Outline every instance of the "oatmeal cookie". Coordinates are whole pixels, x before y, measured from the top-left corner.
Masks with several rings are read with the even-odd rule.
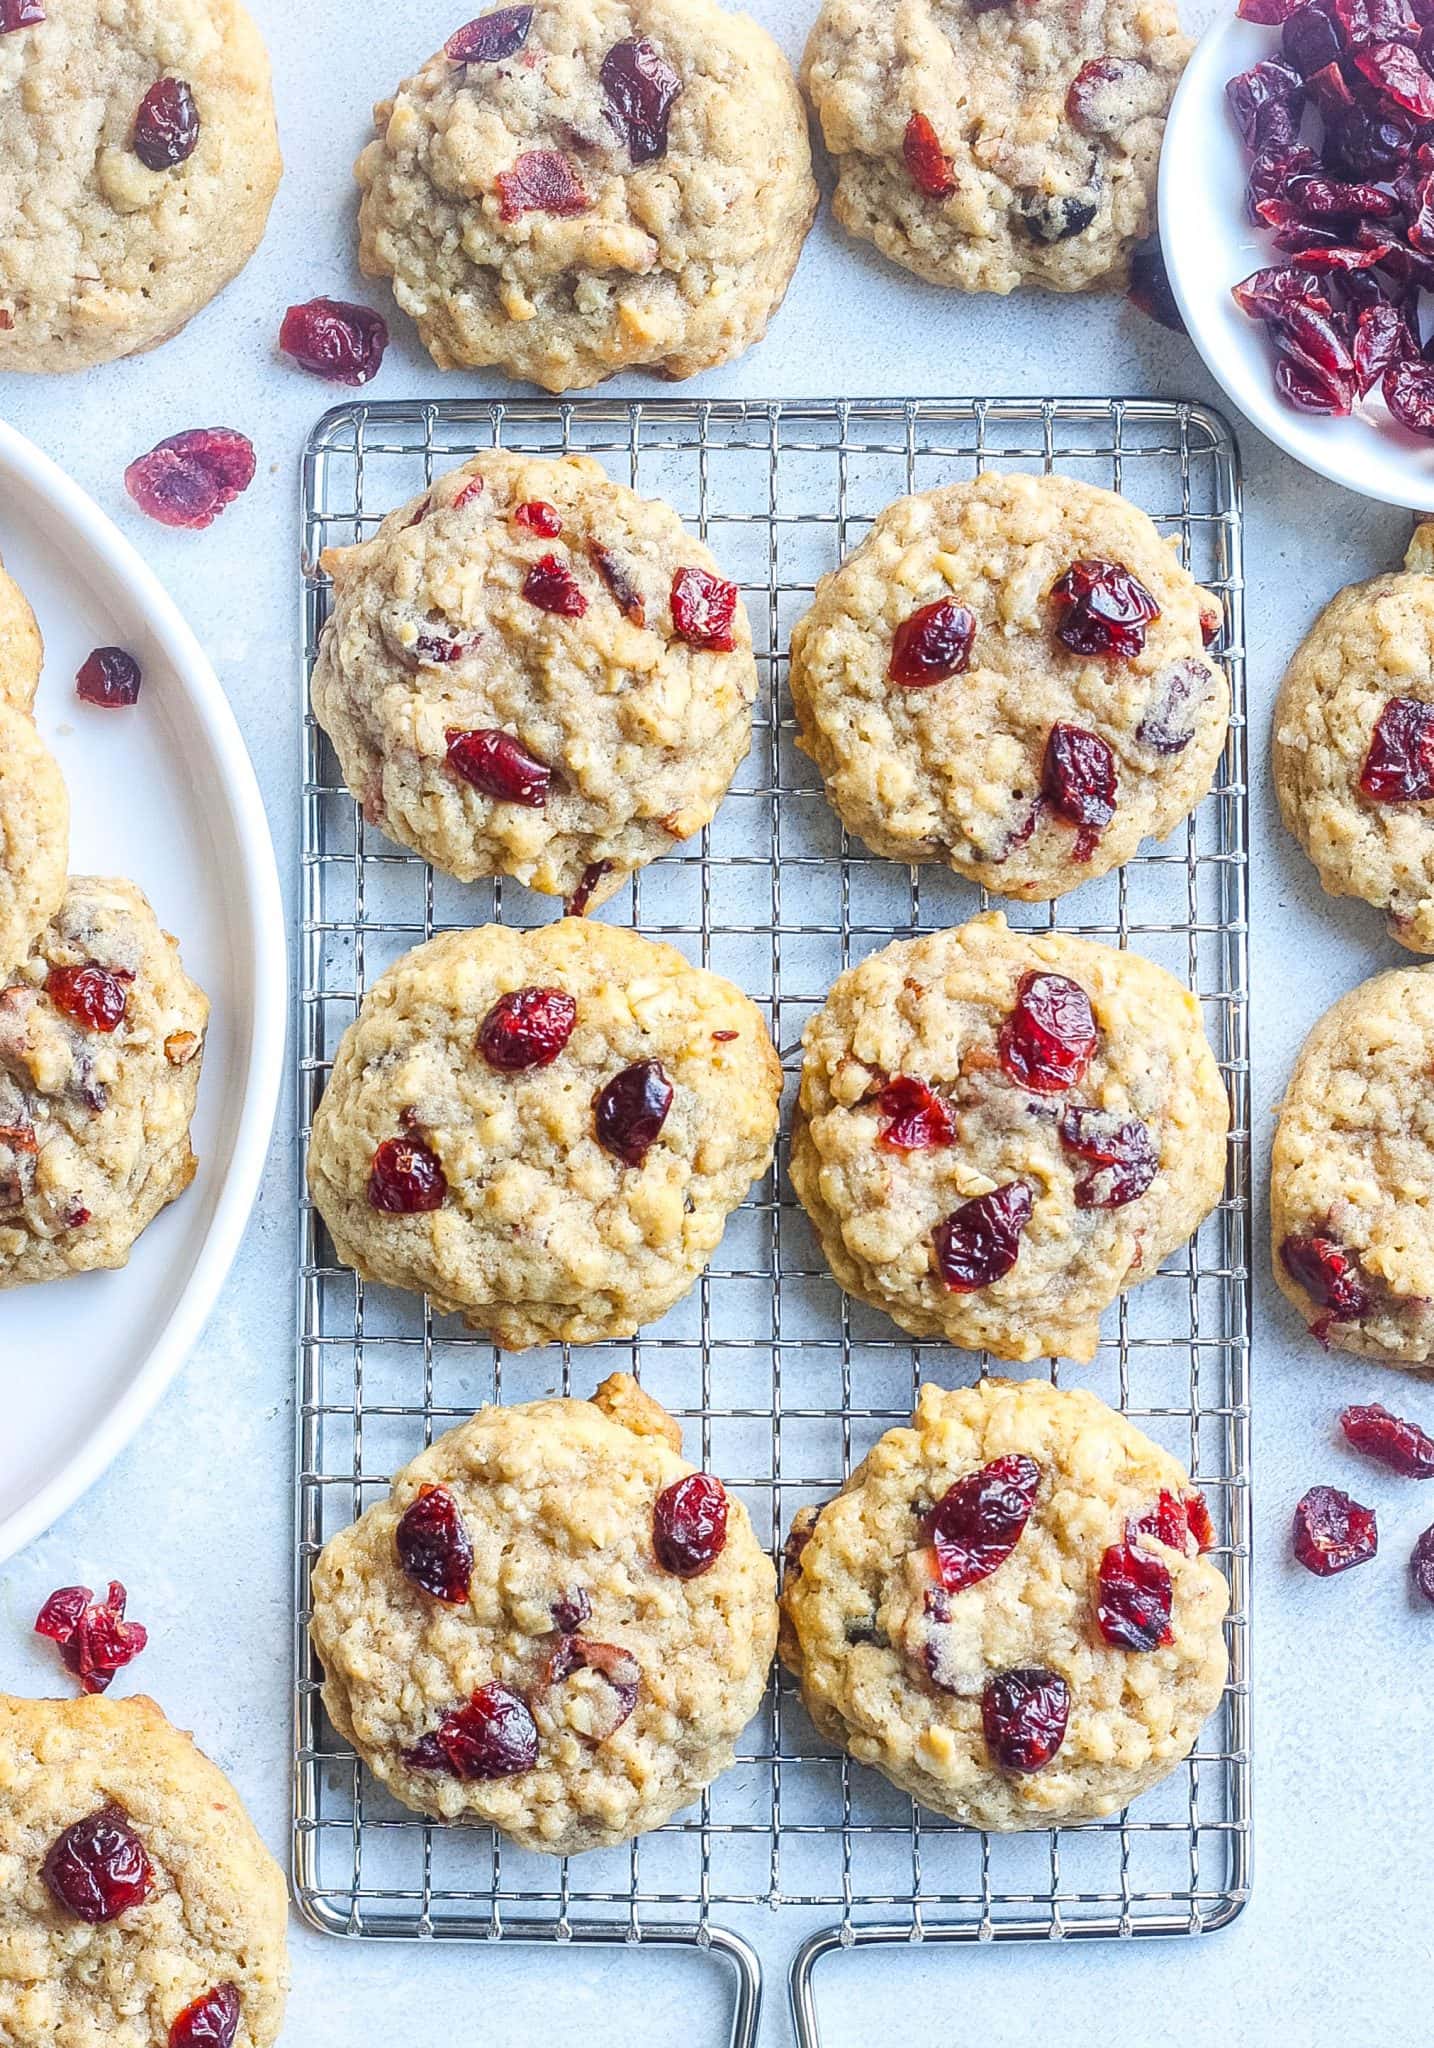
[[[391,278],[395,295],[440,369],[495,366],[554,391],[590,386],[623,369],[645,367],[679,379],[719,365],[760,339],[786,291],[817,205],[805,113],[786,58],[765,30],[707,0],[536,0],[534,5],[492,12],[459,33],[375,112],[377,134],[359,159],[361,265],[366,274]]]
[[[59,908],[65,893],[68,855],[69,801],[61,773],[28,712],[0,697],[0,976],[24,959],[37,935]]]
[[[1069,1825],[1113,1813],[1166,1776],[1188,1755],[1225,1686],[1227,1582],[1201,1548],[1214,1540],[1208,1509],[1179,1462],[1089,1392],[991,1378],[964,1390],[921,1389],[912,1426],[887,1432],[833,1500],[798,1515],[787,1547],[780,1652],[820,1733],[933,1810],[982,1829],[1015,1830]]]
[[[1427,1083],[1434,1068],[1434,966],[1387,971],[1352,990],[1326,1012],[1308,1035],[1285,1092],[1270,1163],[1273,1270],[1280,1287],[1323,1343],[1383,1364],[1425,1367],[1434,1355],[1434,1108]]]
[[[564,1855],[616,1844],[664,1823],[732,1762],[736,1738],[759,1707],[776,1640],[775,1575],[740,1502],[682,1458],[679,1426],[624,1373],[607,1379],[591,1401],[560,1399],[483,1410],[426,1451],[395,1478],[390,1497],[328,1543],[314,1568],[312,1638],[325,1670],[324,1704],[336,1728],[399,1800],[440,1820],[488,1823],[526,1847]]]
[[[628,875],[710,823],[749,747],[757,677],[748,622],[738,591],[668,507],[613,483],[591,459],[532,457],[491,450],[438,481],[426,495],[390,514],[370,541],[323,555],[335,596],[313,677],[314,712],[333,742],[346,782],[373,824],[463,882],[502,873],[591,909],[620,889]]]
[[[802,75],[838,174],[834,211],[847,229],[930,282],[974,291],[1009,292],[1025,281],[1064,292],[1124,281],[1132,245],[1154,227],[1157,170],[1166,112],[1190,50],[1169,0],[1093,0],[1081,7],[1031,0],[1017,11],[972,0],[826,0],[807,46]]]
[[[1434,954],[1434,566],[1434,521],[1416,529],[1402,571],[1345,588],[1324,608],[1288,666],[1275,707],[1273,760],[1276,788],[1285,822],[1315,865],[1326,894],[1357,897],[1384,911],[1391,935],[1412,951]]]
[[[692,966],[675,950],[613,926],[568,919],[529,932],[493,925],[445,934],[407,954],[374,985],[340,1044],[328,1088],[314,1118],[309,1186],[341,1259],[372,1281],[427,1292],[437,1313],[457,1313],[507,1348],[625,1338],[661,1315],[687,1292],[719,1244],[727,1216],[770,1163],[777,1127],[782,1070],[758,1010],[731,982]]]
[[[0,36],[0,157],[9,172],[0,182],[0,372],[79,370],[155,346],[174,334],[239,272],[261,239],[281,170],[266,54],[253,22],[233,0],[44,0],[43,18]]]
[[[40,677],[43,655],[41,636],[31,607],[18,586],[0,563],[0,707],[9,704],[25,710],[32,706]]]
[[[1161,839],[1209,790],[1226,734],[1230,694],[1223,672],[1204,652],[1202,628],[1219,624],[1219,604],[1197,586],[1143,512],[1113,493],[1062,476],[991,473],[899,501],[885,511],[862,546],[818,584],[814,604],[791,635],[791,688],[802,739],[844,824],[878,855],[909,862],[939,862],[1000,894],[1034,900],[1050,899],[1129,860],[1145,837]]]
[[[0,1696],[0,2038],[11,2048],[156,2048],[169,2041],[175,2021],[201,2000],[215,2017],[238,2016],[235,2032],[195,2031],[193,2041],[232,2041],[234,2048],[267,2048],[278,2039],[288,1985],[285,1882],[224,1775],[148,1698],[31,1700]]]
[[[993,913],[958,928],[892,944],[842,975],[808,1028],[791,1148],[791,1179],[839,1285],[916,1335],[1021,1361],[1053,1354],[1085,1362],[1097,1352],[1101,1311],[1192,1235],[1223,1192],[1228,1104],[1195,999],[1166,971],[1135,955],[1056,931],[1022,934]]]
[[[209,1005],[182,968],[176,940],[162,932],[143,893],[129,881],[71,876],[63,903],[24,961],[0,988],[0,1288],[125,1265],[134,1242],[159,1212],[187,1188],[196,1171],[190,1140]]]

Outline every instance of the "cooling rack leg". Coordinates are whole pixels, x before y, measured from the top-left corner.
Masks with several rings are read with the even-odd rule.
[[[791,1966],[789,1982],[791,2011],[798,2048],[820,2048],[820,2033],[813,1981],[814,1966],[824,1956],[843,1947],[839,1931],[828,1929],[812,1935],[799,1948]]]
[[[712,1928],[708,1938],[709,1947],[732,1964],[737,1977],[737,1992],[730,2040],[731,2048],[755,2048],[761,2001],[761,1968],[756,1953],[745,1940],[723,1929]]]

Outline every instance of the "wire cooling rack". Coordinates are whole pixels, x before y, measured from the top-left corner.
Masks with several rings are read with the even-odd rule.
[[[1235,718],[1216,790],[1173,839],[1051,906],[1005,905],[1013,925],[1070,929],[1146,952],[1197,991],[1231,1096],[1232,1125],[1226,1197],[1194,1241],[1109,1315],[1098,1360],[1071,1372],[1185,1460],[1210,1502],[1232,1591],[1230,1683],[1192,1758],[1162,1786],[1105,1824],[992,1837],[950,1825],[820,1743],[785,1680],[776,1677],[733,1766],[686,1816],[625,1848],[563,1862],[514,1849],[481,1830],[436,1827],[394,1804],[324,1720],[307,1633],[309,1569],[322,1541],[386,1492],[392,1472],[482,1402],[588,1392],[612,1369],[628,1368],[684,1422],[687,1450],[737,1491],[776,1550],[797,1506],[830,1494],[879,1434],[907,1418],[919,1383],[967,1381],[985,1362],[910,1340],[833,1285],[782,1171],[754,1190],[692,1296],[632,1342],[504,1357],[417,1299],[362,1284],[340,1266],[312,1209],[300,1217],[295,1890],[302,1911],[326,1932],[359,1937],[698,1944],[735,1967],[734,2048],[757,2039],[761,1949],[792,1961],[792,2016],[803,2048],[818,2042],[812,1968],[829,1949],[871,1942],[1021,1940],[1207,1932],[1236,1916],[1249,1884],[1247,819],[1238,453],[1223,420],[1197,404],[1100,399],[807,403],[353,403],[320,422],[303,461],[303,615],[307,667],[330,599],[319,551],[370,534],[383,514],[483,447],[585,451],[643,493],[668,499],[744,587],[763,679],[751,754],[709,831],[635,878],[603,914],[665,939],[741,984],[765,1009],[792,1083],[803,1026],[840,969],[894,937],[958,922],[984,905],[975,890],[939,870],[896,867],[845,839],[795,741],[784,686],[789,633],[815,586],[893,497],[996,467],[1059,472],[1120,489],[1153,516],[1200,580],[1221,595]],[[403,951],[453,924],[545,922],[559,907],[507,883],[460,888],[366,827],[312,718],[306,717],[297,1047],[303,1144],[337,1044],[367,986]]]

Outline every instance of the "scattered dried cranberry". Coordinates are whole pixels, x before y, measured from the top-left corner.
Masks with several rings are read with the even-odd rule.
[[[906,168],[915,187],[928,197],[947,198],[956,191],[956,181],[950,161],[943,150],[935,127],[926,115],[916,111],[911,116],[904,132],[903,155]]]
[[[688,643],[703,649],[722,652],[733,651],[735,644],[732,627],[739,596],[738,586],[696,567],[687,567],[677,571],[671,587],[670,606],[676,632]]]
[[[1140,311],[1172,331],[1185,334],[1186,328],[1171,286],[1158,235],[1151,235],[1135,245],[1131,252],[1128,297]]]
[[[161,441],[156,447],[130,464],[125,472],[126,489],[142,511],[161,524],[198,531],[205,528],[252,483],[256,465],[253,446],[245,436],[229,428],[191,429]]]
[[[42,0],[0,0],[0,34],[12,33],[24,27],[38,25],[44,22],[46,17]]]
[[[1230,79],[1226,86],[1226,97],[1244,142],[1251,151],[1296,141],[1305,99],[1304,83],[1298,71],[1279,57],[1271,57]]]
[[[450,36],[445,46],[445,54],[455,63],[497,62],[517,53],[527,41],[534,16],[534,6],[524,5],[498,9],[473,20]]]
[[[522,153],[508,171],[499,174],[495,182],[499,198],[501,220],[511,222],[531,211],[562,218],[577,216],[589,209],[593,203],[564,154],[555,150],[535,150]]]
[[[1013,1181],[957,1207],[933,1232],[938,1271],[945,1286],[955,1292],[971,1292],[994,1283],[1012,1269],[1018,1257],[1021,1237],[1035,1206],[1030,1188],[1023,1181]]]
[[[584,869],[577,889],[565,905],[565,913],[570,916],[580,917],[585,915],[598,886],[612,870],[613,864],[609,859],[587,864]]]
[[[76,690],[80,699],[105,708],[127,708],[137,703],[141,691],[142,673],[139,663],[126,650],[113,646],[94,649],[76,674]]]
[[[1042,792],[1055,814],[1078,828],[1072,859],[1078,862],[1090,859],[1101,832],[1115,815],[1117,784],[1115,756],[1107,743],[1092,731],[1060,722],[1052,727],[1044,754],[1042,769]]]
[[[222,1983],[207,1992],[184,2009],[174,2021],[169,2032],[169,2048],[233,2048],[241,2016],[241,2000],[237,1987],[231,1983]]]
[[[1007,1559],[1020,1539],[1032,1512],[1041,1476],[1039,1466],[1028,1456],[1010,1453],[955,1481],[924,1519],[923,1534],[934,1550],[936,1574],[947,1592],[959,1592],[989,1576]]]
[[[660,159],[667,153],[670,110],[683,89],[679,75],[647,37],[636,37],[619,42],[605,55],[598,74],[611,117],[626,135],[631,163],[635,166]]]
[[[634,626],[643,627],[646,623],[645,604],[623,567],[609,550],[595,542],[590,542],[587,550],[589,558],[620,611]]]
[[[628,1720],[636,1704],[641,1680],[641,1668],[635,1656],[620,1646],[594,1641],[575,1634],[562,1634],[548,1656],[541,1682],[544,1690],[556,1688],[577,1669],[589,1669],[606,1681],[603,1698],[589,1702],[589,1720],[578,1731],[588,1742],[597,1743],[609,1738]]]
[[[1387,42],[1355,52],[1352,61],[1354,66],[1375,90],[1383,101],[1405,110],[1421,121],[1434,120],[1434,83],[1414,52],[1402,44]]]
[[[444,1770],[464,1781],[489,1781],[522,1774],[536,1764],[539,1746],[538,1733],[530,1708],[522,1696],[495,1681],[476,1689],[465,1706],[447,1713],[436,1729],[404,1757],[411,1767]]]
[[[955,1123],[948,1104],[920,1078],[900,1075],[888,1082],[877,1099],[877,1106],[887,1121],[879,1133],[877,1143],[886,1149],[901,1152],[919,1151],[948,1145],[955,1140]]]
[[[1038,1093],[1061,1093],[1080,1082],[1088,1069],[1097,1047],[1097,1029],[1089,998],[1079,984],[1065,976],[1039,971],[1025,973],[1018,986],[1015,1005],[1001,1028],[997,1047],[1002,1068],[1013,1081]]]
[[[1095,1107],[1069,1106],[1062,1115],[1059,1134],[1062,1146],[1097,1169],[1075,1185],[1074,1200],[1079,1209],[1112,1209],[1122,1207],[1144,1195],[1159,1172],[1159,1160],[1150,1140],[1149,1128],[1140,1120]]]
[[[167,76],[156,81],[141,101],[135,120],[132,139],[135,153],[149,169],[160,172],[184,162],[193,154],[199,140],[200,122],[192,91],[188,82]]]
[[[321,296],[287,308],[280,330],[279,347],[304,369],[328,381],[355,387],[369,383],[381,367],[389,338],[386,322],[379,314],[364,306]]]
[[[106,1923],[144,1902],[153,1885],[154,1873],[144,1848],[119,1806],[109,1804],[66,1829],[51,1846],[42,1867],[42,1880],[58,1904],[77,1918],[91,1925]]]
[[[571,995],[553,987],[531,986],[504,994],[489,1010],[480,1028],[477,1045],[490,1066],[501,1072],[514,1073],[551,1065],[565,1048],[576,1024],[577,1006]]]
[[[1169,665],[1157,678],[1149,705],[1135,733],[1138,743],[1161,755],[1171,755],[1184,751],[1194,738],[1195,725],[1192,713],[1196,704],[1209,693],[1211,679],[1209,669],[1194,659],[1183,659]],[[1223,620],[1217,615],[1214,624],[1214,635],[1218,635]],[[1202,637],[1206,624],[1202,619]]]
[[[111,1581],[104,1603],[94,1603],[89,1586],[60,1588],[47,1599],[34,1624],[35,1632],[57,1643],[67,1669],[79,1678],[86,1695],[105,1692],[116,1674],[145,1649],[149,1635],[142,1625],[124,1620],[127,1596],[123,1583]]]
[[[1359,1273],[1356,1257],[1326,1235],[1288,1236],[1281,1246],[1281,1260],[1290,1276],[1333,1321],[1352,1321],[1368,1314],[1372,1304],[1370,1293]]]
[[[459,1606],[468,1600],[474,1560],[473,1549],[456,1500],[446,1487],[424,1484],[401,1518],[394,1534],[401,1569],[413,1584],[441,1601]]]
[[[547,802],[553,771],[526,750],[513,736],[496,729],[451,730],[446,731],[447,764],[455,774],[486,796],[532,808],[542,808]]]
[[[706,1573],[716,1562],[727,1542],[728,1497],[720,1482],[709,1474],[697,1471],[672,1483],[658,1495],[654,1507],[653,1532],[654,1553],[662,1569],[680,1578],[691,1579]]]
[[[56,1008],[82,1029],[103,1034],[112,1034],[125,1018],[128,998],[124,979],[95,963],[78,966],[52,966],[46,978],[45,991]]]
[[[1340,1418],[1343,1433],[1351,1445],[1402,1475],[1421,1479],[1434,1477],[1434,1439],[1416,1424],[1397,1417],[1378,1403],[1364,1406],[1351,1406],[1343,1411]]]
[[[1149,1652],[1172,1641],[1170,1624],[1174,1588],[1169,1570],[1158,1557],[1125,1541],[1106,1548],[1100,1567],[1096,1617],[1103,1638],[1113,1647],[1133,1652]]]
[[[589,1619],[591,1612],[591,1600],[583,1588],[573,1588],[563,1594],[553,1603],[550,1611],[556,1628],[563,1633],[575,1633]]]
[[[976,629],[975,616],[955,599],[938,600],[914,612],[896,628],[888,671],[889,679],[905,687],[927,687],[968,670]]]
[[[558,537],[563,529],[563,522],[555,507],[545,501],[536,500],[520,504],[512,514],[515,524],[541,537],[550,539]]]
[[[1421,1534],[1414,1547],[1410,1562],[1411,1575],[1416,1589],[1429,1603],[1434,1604],[1434,1526]]]
[[[609,1081],[599,1093],[595,1107],[596,1133],[601,1146],[614,1157],[631,1167],[641,1167],[666,1122],[674,1097],[674,1089],[660,1061],[651,1059],[632,1064]]]
[[[1294,1557],[1307,1569],[1318,1576],[1330,1576],[1373,1559],[1378,1547],[1376,1515],[1339,1490],[1318,1485],[1307,1492],[1296,1506],[1293,1528]]]
[[[546,612],[574,618],[583,617],[587,608],[587,601],[571,570],[552,553],[542,557],[527,570],[521,593],[529,603]]]
[[[411,1214],[439,1210],[447,1195],[447,1181],[436,1154],[422,1141],[410,1137],[384,1140],[374,1151],[366,1195],[371,1207],[386,1214]]]
[[[981,1702],[984,1736],[995,1761],[1005,1770],[1030,1774],[1045,1767],[1058,1752],[1066,1736],[1071,1697],[1066,1681],[1056,1672],[1040,1667],[1026,1667],[995,1674],[987,1682]]]
[[[1084,558],[1073,562],[1053,586],[1052,595],[1057,610],[1056,635],[1069,649],[1085,657],[1132,658],[1144,649],[1147,625],[1160,617],[1159,607],[1151,593],[1123,566],[1098,558]]]

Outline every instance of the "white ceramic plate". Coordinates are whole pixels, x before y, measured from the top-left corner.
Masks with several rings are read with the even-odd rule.
[[[72,870],[129,875],[145,890],[214,1005],[194,1135],[201,1168],[192,1188],[145,1233],[124,1270],[0,1293],[0,1561],[41,1532],[94,1481],[143,1421],[193,1345],[223,1285],[251,1211],[274,1120],[285,1039],[287,970],[282,904],[270,835],[250,762],[218,680],[191,632],[138,554],[79,488],[29,442],[0,422],[0,554],[34,606],[47,647],[36,715],[67,777],[73,810]],[[138,707],[105,712],[76,700],[74,675],[91,648],[123,644],[140,660],[146,680]]]
[[[1259,267],[1288,261],[1248,219],[1244,199],[1248,159],[1224,97],[1228,79],[1279,49],[1278,31],[1245,22],[1229,12],[1207,29],[1185,71],[1168,117],[1159,181],[1160,234],[1172,287],[1193,341],[1222,388],[1251,422],[1303,465],[1365,496],[1422,511],[1434,510],[1434,441],[1417,437],[1393,422],[1376,391],[1344,420],[1296,413],[1278,398],[1273,385],[1274,351],[1263,327],[1243,314],[1230,297],[1230,287]]]

